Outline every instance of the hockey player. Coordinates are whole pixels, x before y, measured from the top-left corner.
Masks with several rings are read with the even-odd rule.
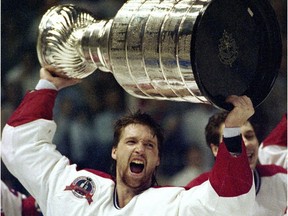
[[[231,103],[234,107],[225,120],[224,139],[219,148],[217,159],[210,176],[209,180],[200,186],[186,190],[182,187],[161,187],[155,185],[155,172],[160,163],[163,138],[162,130],[156,122],[147,114],[139,112],[126,116],[117,121],[114,134],[114,144],[110,155],[115,161],[115,177],[95,170],[78,170],[75,164],[70,164],[68,159],[57,151],[52,141],[56,126],[52,118],[54,103],[58,90],[79,83],[78,79],[70,79],[53,76],[49,71],[42,68],[40,72],[41,79],[36,87],[36,90],[29,92],[7,123],[3,131],[2,142],[2,157],[5,164],[12,174],[16,176],[33,197],[35,197],[44,215],[54,216],[75,215],[128,216],[133,215],[154,216],[199,215],[203,216],[230,215],[247,215],[251,212],[255,198],[255,190],[252,173],[250,169],[244,144],[242,143],[239,128],[255,113],[251,100],[245,96],[234,96],[228,97],[227,102]],[[236,148],[238,152],[233,152]]]

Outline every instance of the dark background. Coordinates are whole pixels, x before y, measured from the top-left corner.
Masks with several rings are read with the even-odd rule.
[[[203,170],[209,169],[213,163],[213,159],[205,143],[204,134],[204,128],[209,117],[218,110],[210,105],[174,102],[170,101],[156,101],[136,99],[124,92],[110,73],[93,73],[78,86],[63,91],[59,94],[55,108],[55,120],[58,125],[55,141],[59,150],[74,162],[78,163],[80,168],[94,168],[109,172],[110,162],[110,150],[111,126],[116,117],[129,110],[141,109],[150,113],[165,127],[167,139],[164,150],[164,155],[159,172],[160,179],[163,183],[185,166],[184,156],[188,149],[194,146],[199,146],[203,151],[204,164]],[[74,3],[92,12],[96,18],[103,19],[113,18],[125,1],[119,0],[112,0],[106,1],[102,0],[86,1],[28,0],[24,1],[16,0],[3,0],[1,4],[1,129],[12,112],[18,106],[26,91],[34,88],[38,80],[40,67],[36,52],[37,30],[41,17],[51,6],[66,3]],[[281,67],[273,89],[266,99],[256,110],[254,120],[257,124],[258,137],[260,142],[276,125],[287,110],[287,0],[270,0],[277,15],[281,30],[283,45],[283,50]],[[2,163],[1,170],[1,178],[10,186],[21,191],[25,191],[14,177],[10,174]]]

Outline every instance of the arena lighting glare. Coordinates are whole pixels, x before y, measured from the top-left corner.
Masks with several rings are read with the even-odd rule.
[[[112,20],[98,20],[89,12],[73,5],[62,5],[56,6],[47,11],[40,22],[37,49],[39,61],[43,67],[54,70],[58,75],[83,79],[95,71],[112,72],[114,77],[127,93],[139,98],[163,100],[183,101],[195,103],[207,103],[221,109],[231,109],[225,102],[225,98],[230,95],[246,95],[250,97],[255,107],[264,101],[273,87],[280,66],[282,46],[279,26],[275,13],[268,0],[139,0],[130,0],[125,3]]]

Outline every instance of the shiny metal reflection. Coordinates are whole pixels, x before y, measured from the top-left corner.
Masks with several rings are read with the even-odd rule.
[[[47,11],[43,17],[39,26],[39,34],[37,48],[39,61],[43,67],[53,68],[58,75],[76,78],[85,78],[97,69],[104,71],[111,71],[118,82],[129,94],[142,98],[209,103],[199,90],[193,75],[190,61],[190,47],[193,25],[200,11],[210,1],[195,1],[189,0],[175,1],[167,0],[163,1],[157,0],[142,1],[138,0],[130,0],[120,9],[114,19],[108,20],[96,20],[91,13],[72,5],[64,5],[56,6]]]
[[[225,98],[231,94],[247,94],[257,106],[265,99],[273,85],[280,64],[281,48],[281,43],[277,26],[277,20],[267,2],[255,10],[255,14],[245,10],[248,3],[240,0],[220,0],[216,1],[208,0],[128,0],[111,20],[98,20],[89,12],[73,5],[64,5],[56,6],[47,11],[40,22],[37,49],[39,61],[43,67],[52,69],[60,76],[79,78],[85,78],[98,69],[105,72],[111,72],[119,84],[130,94],[138,98],[164,100],[182,101],[212,104],[225,110]],[[231,13],[238,8],[243,21],[249,20],[256,33],[243,38],[243,31],[237,41],[247,41],[241,47],[244,51],[240,55],[238,51],[238,45],[234,40],[238,30],[231,34],[225,28],[235,25],[241,29],[245,24],[241,23],[237,17],[226,23]],[[221,73],[225,79],[218,83],[211,79],[211,73],[217,76]],[[258,59],[265,61],[270,65],[262,69],[259,65]],[[246,58],[243,53],[250,53],[253,58]],[[275,59],[265,53],[274,52]],[[250,42],[255,40],[257,46],[253,47]],[[267,90],[261,95],[261,86]],[[215,24],[218,14],[223,15]],[[220,29],[220,36],[214,36]],[[201,25],[202,34],[198,34],[199,30]],[[222,11],[221,6],[229,8]],[[263,49],[267,44],[271,44],[268,48]],[[212,18],[204,14],[212,14]],[[213,49],[210,53],[206,55],[207,51]],[[261,44],[258,38],[264,40]],[[252,76],[256,79],[246,79]],[[254,86],[260,86],[255,91]],[[264,9],[266,13],[259,13]],[[207,23],[210,28],[205,28]],[[256,8],[256,2],[252,3]],[[261,21],[262,25],[256,24]],[[196,49],[192,46],[198,45]],[[239,10],[238,5],[242,5]],[[240,67],[242,71],[238,73]]]

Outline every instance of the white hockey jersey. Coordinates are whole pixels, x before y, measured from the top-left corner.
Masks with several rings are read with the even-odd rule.
[[[75,164],[70,164],[69,159],[59,153],[52,141],[57,124],[52,120],[54,102],[57,94],[55,90],[42,89],[27,94],[21,104],[11,117],[4,129],[2,139],[2,158],[5,164],[12,174],[16,176],[38,203],[44,215],[55,216],[88,216],[93,215],[106,216],[200,216],[232,215],[237,216],[249,215],[255,199],[255,190],[253,184],[253,176],[249,166],[244,145],[242,142],[242,154],[237,157],[231,156],[223,142],[220,146],[218,156],[208,181],[200,186],[189,189],[182,187],[152,187],[136,196],[123,208],[118,208],[115,196],[115,181],[107,174],[91,170],[78,170]]]
[[[281,166],[286,169],[288,169],[287,164],[288,159],[287,138],[287,113],[286,113],[278,124],[264,140],[260,145],[258,153],[259,157],[259,160],[261,164],[275,164]]]

